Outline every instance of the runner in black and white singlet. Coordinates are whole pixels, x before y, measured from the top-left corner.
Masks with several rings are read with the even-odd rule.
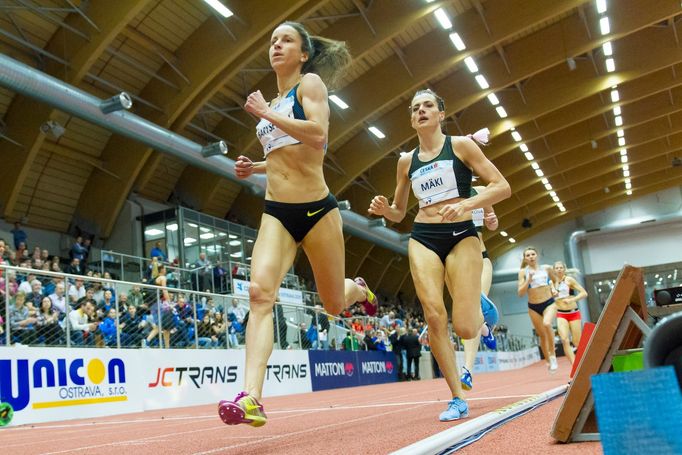
[[[416,93],[410,104],[411,124],[418,134],[419,146],[399,158],[397,168],[397,183],[393,203],[389,204],[386,196],[375,196],[371,202],[368,212],[399,223],[406,215],[410,184],[419,204],[419,211],[414,222],[408,249],[412,278],[428,324],[430,346],[449,387],[453,398],[440,416],[440,421],[450,421],[468,416],[468,407],[464,399],[448,329],[448,318],[443,296],[444,285],[447,281],[452,300],[452,323],[455,333],[464,338],[472,338],[477,335],[483,321],[480,298],[482,261],[480,242],[470,215],[474,208],[489,206],[510,196],[510,185],[470,138],[446,136],[441,129],[445,114],[444,101],[431,90],[423,90]],[[475,196],[471,196],[472,169],[487,184],[486,191]]]
[[[555,278],[554,285],[557,291],[557,295],[555,299],[555,304],[557,308],[557,330],[561,339],[565,353],[572,365],[575,359],[575,355],[571,343],[571,337],[573,346],[577,347],[580,341],[582,328],[581,314],[577,302],[588,297],[585,289],[579,284],[575,278],[566,275],[566,267],[563,262],[557,261],[554,265]]]
[[[528,312],[535,330],[538,336],[543,354],[548,364],[550,372],[555,372],[558,367],[555,350],[553,322],[556,315],[556,306],[553,301],[556,294],[551,278],[555,276],[553,270],[549,265],[538,265],[538,257],[537,250],[533,247],[526,247],[523,252],[523,258],[518,276],[518,296],[528,295]]]

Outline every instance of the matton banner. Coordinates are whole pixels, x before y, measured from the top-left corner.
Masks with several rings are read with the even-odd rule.
[[[315,351],[309,351],[312,386],[313,391],[382,383],[397,381],[397,367],[395,356],[392,352],[371,351],[358,351],[354,352],[342,351]]]

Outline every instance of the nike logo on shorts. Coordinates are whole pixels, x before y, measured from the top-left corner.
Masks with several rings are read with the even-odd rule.
[[[311,217],[319,213],[324,210],[324,207],[320,209],[311,213],[310,211],[307,212],[307,216],[310,217]]]
[[[464,231],[457,232],[453,232],[453,236],[457,237],[458,236],[467,232],[469,230],[462,230]]]

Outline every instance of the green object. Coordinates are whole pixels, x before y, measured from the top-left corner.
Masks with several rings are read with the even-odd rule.
[[[8,403],[0,403],[0,427],[8,425],[11,421],[13,417],[14,412],[12,406]]]
[[[634,371],[643,370],[644,366],[643,357],[643,352],[640,350],[631,353],[619,355],[615,355],[612,360],[613,371],[617,372]]]

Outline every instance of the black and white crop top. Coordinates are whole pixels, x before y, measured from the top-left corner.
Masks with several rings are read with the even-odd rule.
[[[292,137],[267,120],[261,119],[256,128],[257,132],[257,136],[263,147],[265,157],[272,151],[285,146],[302,143],[300,141]],[[290,90],[287,95],[271,108],[276,112],[298,120],[307,120],[302,106],[298,100],[297,95],[297,89],[300,83]]]
[[[557,298],[559,299],[563,299],[569,297],[571,294],[571,289],[567,282],[566,283],[565,278],[559,282],[558,283],[556,287],[556,289],[558,293]]]
[[[414,150],[408,174],[412,184],[413,193],[418,200],[420,208],[425,207],[443,201],[455,198],[471,198],[471,190],[472,172],[454,153],[450,136],[446,136],[441,152],[434,158],[426,163],[418,159],[419,147]]]

